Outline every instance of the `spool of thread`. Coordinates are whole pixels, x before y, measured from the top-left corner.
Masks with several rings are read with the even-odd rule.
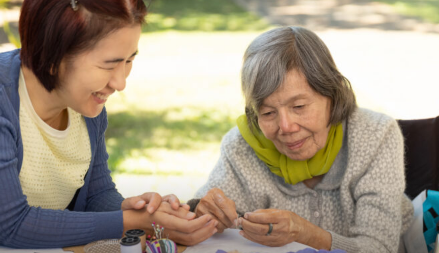
[[[121,253],[142,253],[142,250],[140,242],[141,241],[139,237],[125,237],[121,239],[120,244]]]
[[[141,242],[142,253],[143,252],[144,252],[146,248],[146,235],[144,230],[140,229],[131,229],[126,231],[125,234],[126,237],[136,237],[140,238]]]

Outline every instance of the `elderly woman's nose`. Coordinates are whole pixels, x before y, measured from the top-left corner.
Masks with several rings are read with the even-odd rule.
[[[282,133],[288,133],[295,132],[299,130],[299,126],[295,117],[287,113],[281,113],[279,116],[279,127]]]

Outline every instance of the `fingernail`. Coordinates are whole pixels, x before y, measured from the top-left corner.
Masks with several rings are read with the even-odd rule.
[[[217,233],[218,230],[215,228],[213,231],[212,235],[216,233]]]
[[[239,231],[239,233],[242,237],[244,234],[244,232],[243,231]]]
[[[216,219],[214,222],[214,226],[215,228],[218,224],[218,221]]]
[[[143,200],[138,201],[135,205],[136,207],[140,207],[144,205],[145,203],[145,201]]]
[[[248,219],[249,214],[247,213],[245,213],[244,216],[245,219]]]
[[[238,219],[235,219],[234,222],[235,227],[237,228],[238,226]]]
[[[191,219],[195,217],[197,215],[195,213],[191,212],[189,212],[186,216],[186,218]]]
[[[154,212],[154,208],[151,206],[150,205],[147,209],[150,214],[152,214]]]

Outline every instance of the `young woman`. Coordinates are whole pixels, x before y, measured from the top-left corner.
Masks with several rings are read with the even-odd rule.
[[[190,245],[204,240],[216,232],[217,222],[207,215],[194,219],[195,214],[188,211],[188,206],[181,207],[178,199],[173,195],[162,197],[155,193],[146,193],[140,196],[124,199],[117,191],[112,181],[107,163],[108,155],[106,151],[104,133],[107,126],[107,117],[104,105],[114,92],[123,90],[137,52],[138,43],[147,9],[142,0],[24,0],[20,16],[19,29],[22,45],[21,49],[0,54],[0,245],[19,248],[40,248],[61,247],[84,244],[101,239],[120,238],[125,230],[136,228],[151,230],[151,223],[155,222],[165,227],[165,234],[178,243]]]

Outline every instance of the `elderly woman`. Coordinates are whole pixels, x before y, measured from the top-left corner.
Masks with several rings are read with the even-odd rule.
[[[293,242],[299,242],[318,249],[342,249],[348,252],[396,252],[404,249],[399,236],[407,229],[413,213],[411,202],[404,194],[405,183],[404,172],[404,154],[402,134],[395,120],[385,115],[357,107],[355,97],[349,81],[339,72],[328,49],[319,37],[309,30],[299,27],[283,27],[266,32],[255,39],[245,52],[242,73],[242,88],[246,103],[245,114],[238,118],[236,127],[226,134],[222,142],[221,155],[207,182],[196,194],[197,198],[189,203],[198,216],[211,213],[219,222],[217,227],[220,233],[226,228],[242,226],[240,234],[251,241],[270,246],[280,246]]]

